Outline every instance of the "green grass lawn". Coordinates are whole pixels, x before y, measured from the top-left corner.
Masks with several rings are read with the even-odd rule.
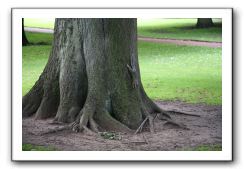
[[[195,26],[197,22],[197,19],[138,19],[138,35],[141,36],[159,38],[183,39],[191,40],[210,41],[214,41],[221,42],[222,40],[222,35],[221,20],[219,19],[213,19],[213,21],[216,26],[211,28],[198,29]]]
[[[212,28],[204,29],[197,29],[195,26],[197,22],[197,19],[138,19],[138,35],[141,36],[159,38],[165,38],[194,40],[211,41],[216,41],[220,42],[222,41],[222,37],[221,20],[219,19],[213,19],[214,22],[216,26]],[[25,26],[28,27],[35,27],[53,29],[54,27],[54,18],[25,18]]]
[[[37,146],[30,144],[23,144],[22,147],[22,151],[56,151],[56,149],[52,147],[46,146]]]
[[[201,145],[196,147],[184,148],[180,150],[182,151],[222,151],[222,145],[220,144],[210,144],[208,145]]]
[[[37,80],[38,80],[39,76],[43,70],[47,61],[51,48],[51,46],[49,45],[36,45],[34,46],[29,46],[23,47],[22,54],[23,52],[22,67],[22,94],[25,95],[31,88]]]
[[[51,34],[44,33],[40,33],[26,32],[26,36],[28,40],[31,44],[32,45],[51,45],[52,43],[53,35]]]
[[[146,91],[151,98],[158,100],[179,100],[194,103],[219,104],[223,103],[221,98],[222,94],[221,92],[222,88],[221,83],[222,79],[221,74],[221,49],[219,48],[198,47],[186,46],[178,46],[170,44],[163,44],[144,42],[139,42],[138,44],[140,68],[141,70],[142,81]],[[22,95],[26,94],[35,83],[42,71],[47,61],[51,47],[50,45],[35,45],[33,46],[29,46],[23,47],[22,90]],[[41,34],[36,34],[34,40],[40,38]],[[52,40],[52,34],[47,34],[44,36],[50,36],[49,39]],[[35,35],[33,33],[28,35]]]
[[[151,98],[158,100],[180,100],[192,103],[198,103],[215,104],[213,105],[221,104],[222,100],[221,98],[222,94],[221,57],[221,48],[214,48],[190,46],[178,46],[170,44],[160,44],[145,42],[139,42],[139,58],[143,85],[146,91]]]

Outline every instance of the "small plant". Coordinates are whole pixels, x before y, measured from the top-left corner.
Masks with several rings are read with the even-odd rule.
[[[121,135],[119,133],[111,132],[100,132],[100,137],[101,135],[104,139],[115,140],[121,140]]]

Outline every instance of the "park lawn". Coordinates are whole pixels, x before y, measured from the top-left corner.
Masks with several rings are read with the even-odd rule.
[[[191,40],[208,41],[212,41],[221,42],[222,38],[221,19],[213,19],[213,23],[214,22],[216,26],[211,28],[197,29],[195,26],[197,22],[197,19],[141,19],[139,18],[137,22],[138,31],[138,35],[141,36],[146,37],[161,38],[182,39]],[[33,27],[53,29],[54,27],[54,18],[25,18],[25,26],[28,27]]]
[[[169,44],[157,44],[145,42],[139,42],[139,57],[142,80],[144,87],[149,96],[155,100],[179,100],[194,103],[204,103],[212,105],[217,105],[222,103],[222,91],[221,48],[198,47],[194,46],[180,46]]]
[[[222,103],[222,89],[221,82],[222,84],[221,67],[221,48],[216,48],[185,46],[179,46],[171,44],[163,44],[144,42],[139,42],[138,46],[140,67],[142,82],[147,93],[153,100],[179,100],[191,103],[203,103],[213,105],[218,105]],[[23,47],[22,76],[22,94],[25,95],[34,84],[43,70],[46,63],[51,49],[51,45],[35,45]],[[47,35],[52,36],[52,34],[48,34]]]
[[[205,145],[200,145],[196,147],[192,147],[180,149],[178,150],[185,151],[222,151],[222,145],[220,144],[209,144]]]
[[[24,95],[28,92],[38,79],[44,68],[46,63],[47,63],[48,58],[51,48],[51,46],[49,45],[36,45],[34,46],[27,46],[22,48],[22,91],[22,95]]]
[[[196,28],[197,19],[138,19],[137,23],[138,33],[139,36],[147,37],[160,38],[180,39],[191,40],[206,41],[210,41],[221,42],[222,40],[222,36],[221,19],[213,19],[213,21],[216,26],[211,28],[201,28],[203,29]]]
[[[56,151],[56,149],[52,147],[48,146],[38,146],[30,144],[22,144],[22,151]]]
[[[26,36],[28,40],[31,44],[32,45],[51,45],[52,43],[53,38],[53,34],[42,33],[26,32],[25,31],[26,35]]]

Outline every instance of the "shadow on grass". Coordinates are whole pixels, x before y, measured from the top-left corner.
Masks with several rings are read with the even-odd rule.
[[[50,43],[46,42],[34,42],[36,43],[31,42],[25,46],[34,46],[47,45],[52,45]]]
[[[171,34],[176,33],[180,33],[177,31],[188,30],[192,30],[196,31],[199,30],[212,31],[213,28],[214,30],[214,28],[218,30],[217,28],[219,28],[219,30],[221,33],[222,23],[215,23],[214,26],[207,28],[198,28],[194,25],[192,25],[181,27],[172,27],[169,29],[163,29],[165,28],[159,29],[161,28],[153,29],[147,29],[148,32],[153,33],[158,33],[162,34],[166,33],[164,34],[173,33]],[[213,31],[213,32],[217,32],[215,31],[217,30]]]

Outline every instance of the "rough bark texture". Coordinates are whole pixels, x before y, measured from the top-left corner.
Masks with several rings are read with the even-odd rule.
[[[27,95],[23,97],[23,116],[27,117],[35,114],[35,118],[42,119],[54,117],[55,121],[72,124],[72,130],[79,131],[88,127],[94,131],[106,130],[128,132],[135,131],[145,120],[152,124],[152,117],[150,114],[155,112],[164,113],[154,102],[149,99],[144,90],[141,81],[138,61],[137,46],[137,38],[136,19],[77,19],[56,19],[55,24],[54,39],[52,51],[47,64],[39,79]],[[165,118],[170,119],[169,115],[165,114]],[[153,127],[149,128],[153,131]]]
[[[22,46],[25,46],[29,44],[29,42],[26,36],[24,29],[24,18],[22,18]]]
[[[213,22],[211,18],[198,18],[197,21],[197,26],[196,24],[197,28],[206,28],[214,26]]]

